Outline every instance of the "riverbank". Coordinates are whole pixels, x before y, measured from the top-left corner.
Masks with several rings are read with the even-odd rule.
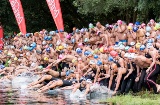
[[[160,94],[154,94],[146,92],[139,92],[141,93],[133,94],[124,95],[114,96],[113,97],[106,99],[108,100],[106,100],[102,102],[113,103],[113,105],[117,104],[118,105],[160,105],[160,99],[159,101],[160,97]]]

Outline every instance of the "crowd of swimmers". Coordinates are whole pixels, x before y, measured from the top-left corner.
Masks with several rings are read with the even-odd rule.
[[[58,88],[65,89],[72,89],[72,93],[76,92],[76,90],[85,91],[82,97],[86,95],[92,90],[89,88],[95,84],[99,84],[101,86],[105,86],[115,94],[118,92],[124,94],[128,93],[129,91],[138,92],[144,88],[157,94],[160,92],[160,86],[157,82],[158,75],[160,72],[160,63],[159,59],[160,47],[160,23],[156,23],[152,18],[147,24],[138,22],[128,24],[121,20],[119,20],[115,23],[111,25],[107,24],[104,26],[99,22],[96,23],[95,26],[91,23],[89,24],[89,28],[85,28],[79,29],[74,27],[72,33],[68,33],[63,30],[49,31],[43,29],[42,31],[33,33],[28,33],[24,35],[20,33],[13,38],[7,39],[4,40],[4,46],[2,50],[0,50],[0,74],[1,76],[0,81],[4,81],[6,79],[12,80],[15,77],[22,73],[27,72],[31,72],[41,77],[38,80],[28,85],[28,88],[37,88],[39,92],[44,92],[50,89]]]

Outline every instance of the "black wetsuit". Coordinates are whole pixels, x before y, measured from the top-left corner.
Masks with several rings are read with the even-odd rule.
[[[82,91],[86,90],[86,87],[82,87],[80,83],[80,85],[79,89],[82,93]]]
[[[88,79],[94,80],[94,78],[97,72],[97,69],[95,68],[91,68],[93,69],[89,72],[93,72],[91,74],[86,76],[85,78]]]
[[[99,82],[101,86],[108,86],[109,82],[109,78],[105,78],[103,79]],[[101,68],[100,73],[106,74],[106,70],[102,69]],[[99,77],[102,78],[106,76],[102,75]]]
[[[136,70],[133,68],[136,68],[135,62],[134,64],[132,61],[131,66],[132,64],[133,70],[133,72],[128,76],[129,77],[124,80],[123,81],[121,87],[121,93],[123,94],[124,93],[128,93],[131,88],[133,85],[134,81],[136,77]],[[129,63],[127,63],[127,64],[127,69],[132,69],[131,68]],[[126,76],[129,72],[128,70],[127,70]],[[133,88],[132,89],[133,91]]]
[[[145,79],[144,80],[146,81],[144,81],[148,90],[151,90],[152,87],[154,91],[154,93],[157,93],[156,82],[158,75],[160,71],[160,69],[159,65],[155,63],[153,67],[151,69],[149,73],[145,75]],[[147,55],[147,58],[152,58],[149,54],[145,54]]]
[[[69,80],[61,80],[63,81],[63,85],[61,87],[69,86],[73,85],[73,81]]]

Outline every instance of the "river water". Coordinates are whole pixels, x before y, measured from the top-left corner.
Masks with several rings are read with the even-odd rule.
[[[35,90],[32,89],[32,90],[26,88],[26,87],[28,84],[28,83],[32,82],[30,78],[18,78],[20,77],[16,78],[10,82],[6,82],[0,83],[0,105],[12,104],[17,105],[58,105],[56,104],[61,105],[105,105],[108,103],[101,103],[102,100],[106,100],[108,96],[109,95],[96,93],[91,93],[91,94],[87,96],[87,99],[71,98],[70,97],[71,90],[63,90],[57,89],[49,91],[48,91],[45,93],[39,93]]]

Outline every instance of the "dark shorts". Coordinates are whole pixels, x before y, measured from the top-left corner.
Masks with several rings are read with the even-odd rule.
[[[55,80],[59,80],[57,78],[53,77],[49,80],[45,80],[44,83],[45,85],[49,83],[49,82]]]
[[[66,80],[61,80],[63,81],[63,85],[60,87],[71,86],[73,84],[72,81]]]

